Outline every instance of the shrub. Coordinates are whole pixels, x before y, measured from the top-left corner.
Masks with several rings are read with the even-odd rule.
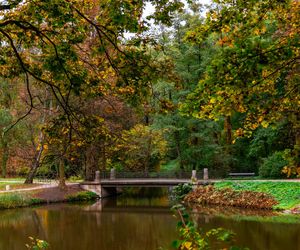
[[[219,249],[242,250],[242,249],[246,250],[246,248],[240,248],[236,246],[233,246],[233,243],[235,234],[232,232],[223,228],[210,229],[208,232],[200,228],[195,224],[186,211],[185,207],[180,204],[176,205],[171,208],[176,211],[175,215],[179,220],[177,224],[177,230],[178,228],[180,238],[172,242],[172,249],[189,250],[195,249],[200,250]]]
[[[49,248],[49,243],[43,240],[32,238],[34,237],[29,237],[30,243],[25,245],[27,249],[32,250],[45,250]]]
[[[185,196],[190,192],[192,191],[192,184],[188,183],[183,183],[185,184],[180,184],[174,187],[172,191],[172,194],[171,195],[173,199],[177,200],[181,199]]]
[[[79,201],[87,201],[94,200],[98,198],[98,195],[95,193],[88,191],[82,191],[80,192],[79,192],[75,194],[67,196],[67,200],[70,202]]]
[[[260,166],[259,171],[259,176],[263,177],[264,178],[281,178],[285,176],[282,172],[283,167],[287,165],[288,163],[283,157],[283,152],[276,152],[267,158],[265,158],[263,164]]]
[[[26,177],[28,174],[30,170],[30,168],[25,166],[20,167],[19,170],[18,168],[16,172],[17,176],[22,177]]]

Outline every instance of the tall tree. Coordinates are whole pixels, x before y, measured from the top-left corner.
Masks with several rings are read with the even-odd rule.
[[[103,1],[85,0],[54,0],[24,1],[13,0],[0,4],[1,19],[0,24],[0,72],[0,76],[6,78],[21,76],[25,78],[29,100],[28,111],[10,126],[31,113],[35,106],[34,96],[32,94],[33,80],[37,86],[49,89],[60,108],[60,113],[47,128],[53,128],[56,135],[67,132],[67,136],[62,136],[66,141],[62,142],[61,152],[56,153],[64,161],[74,135],[78,136],[83,134],[79,129],[82,125],[90,124],[81,112],[77,112],[76,96],[86,96],[119,95],[136,103],[147,94],[150,81],[154,77],[153,66],[145,45],[150,41],[140,35],[150,25],[142,16],[143,10],[147,1],[136,0],[117,1],[107,0]],[[157,1],[151,1],[156,10],[148,19],[153,19],[158,23],[170,24],[173,12],[181,9],[184,5],[179,1],[175,0]],[[124,43],[124,32],[132,32],[139,35],[130,42]],[[57,132],[57,125],[62,125],[62,131]]]
[[[200,81],[194,92],[190,94],[186,103],[182,106],[183,110],[190,112],[196,117],[213,119],[217,120],[223,117],[230,117],[235,113],[243,113],[243,128],[237,130],[237,134],[244,135],[254,130],[260,125],[264,127],[286,118],[293,123],[293,127],[295,138],[295,147],[291,153],[294,160],[292,164],[295,169],[299,164],[299,135],[300,105],[299,64],[300,56],[299,52],[300,10],[299,1],[288,0],[284,1],[236,1],[224,0],[222,1],[214,1],[207,15],[205,22],[196,29],[189,32],[186,37],[197,44],[201,44],[208,39],[213,39],[217,50],[206,70],[206,75]]]

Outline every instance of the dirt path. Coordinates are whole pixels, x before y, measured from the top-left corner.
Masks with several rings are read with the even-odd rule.
[[[52,188],[57,186],[57,184],[44,184],[37,186],[33,187],[17,189],[13,189],[9,190],[0,191],[0,194],[5,193],[10,193],[21,192],[25,192],[37,190]]]

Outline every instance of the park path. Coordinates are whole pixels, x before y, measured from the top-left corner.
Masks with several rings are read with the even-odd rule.
[[[23,192],[39,190],[48,189],[58,187],[58,184],[56,183],[52,183],[54,184],[42,184],[39,186],[27,188],[23,188],[17,189],[6,190],[0,191],[0,194],[9,193],[19,192]],[[79,183],[66,183],[67,186],[75,186],[79,185]],[[0,182],[1,184],[1,180]],[[8,183],[7,181],[6,183]]]

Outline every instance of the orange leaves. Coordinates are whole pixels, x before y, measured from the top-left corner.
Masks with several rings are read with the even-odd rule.
[[[225,37],[222,37],[218,40],[217,44],[221,46],[226,46],[233,47],[233,40],[229,37],[227,36],[223,36]]]
[[[300,177],[300,166],[296,167],[290,166],[286,166],[282,169],[282,173],[286,174],[288,178],[289,177],[295,176]]]
[[[199,187],[187,195],[184,199],[187,203],[188,202],[203,204],[209,204],[231,206],[260,209],[272,209],[272,207],[278,203],[273,197],[267,194],[261,192],[245,191],[236,191],[232,189],[228,188],[221,189],[217,189],[212,186],[199,186]]]

